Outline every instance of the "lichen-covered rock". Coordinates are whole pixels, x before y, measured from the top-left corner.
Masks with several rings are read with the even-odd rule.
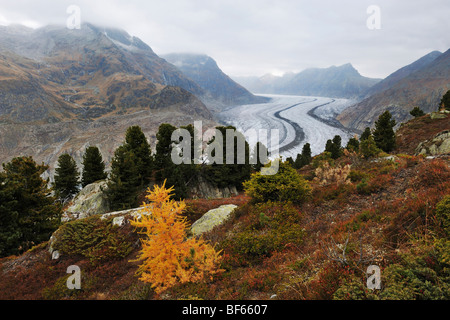
[[[430,118],[433,120],[438,119],[445,119],[447,116],[449,112],[445,110],[443,111],[437,112],[433,112],[430,114]]]
[[[103,214],[109,211],[109,207],[108,203],[107,198],[104,191],[107,189],[107,184],[106,179],[98,182],[88,185],[80,191],[80,192],[74,199],[71,206],[64,212],[62,221],[67,221],[75,219],[85,218],[91,216],[95,214]]]
[[[197,236],[203,233],[210,231],[215,227],[221,224],[227,220],[230,216],[233,211],[238,207],[232,204],[230,205],[224,205],[218,208],[210,210],[205,214],[191,226],[191,232],[193,236]]]
[[[446,130],[439,133],[434,138],[420,143],[416,149],[416,155],[422,154],[424,155],[435,156],[439,155],[450,154],[450,130]]]
[[[124,216],[118,216],[120,217],[115,217],[112,222],[113,226],[118,226],[120,227],[125,225],[126,221]]]
[[[191,188],[190,192],[193,198],[215,199],[224,198],[228,198],[239,194],[235,186],[231,186],[222,188],[217,187],[213,185],[201,177],[199,177],[197,183],[193,186]]]

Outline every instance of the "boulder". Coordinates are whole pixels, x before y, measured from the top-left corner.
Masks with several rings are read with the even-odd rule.
[[[201,177],[199,177],[197,183],[191,187],[190,192],[192,197],[195,198],[211,199],[228,198],[233,196],[237,196],[239,194],[235,186],[231,186],[222,188],[218,188]]]
[[[139,220],[141,218],[142,214],[142,209],[143,208],[140,207],[136,208],[124,210],[106,213],[101,215],[99,219],[104,220],[114,216],[112,224],[115,225],[119,226],[123,226],[128,223],[128,219],[135,219]]]
[[[435,156],[439,155],[450,154],[450,130],[445,130],[445,131],[438,133],[434,138],[420,143],[416,149],[416,155],[422,154],[428,156]]]
[[[222,205],[221,207],[211,210],[206,213],[198,220],[191,226],[191,232],[193,236],[198,236],[204,233],[212,230],[216,226],[220,225],[228,219],[233,211],[238,207],[232,204],[230,205]]]
[[[114,226],[118,226],[120,227],[125,225],[126,223],[125,217],[123,216],[118,216],[120,217],[115,217],[113,220],[112,225]]]
[[[430,118],[434,120],[437,119],[443,119],[447,118],[448,114],[450,113],[450,111],[446,110],[442,110],[438,112],[433,112],[430,114]]]
[[[109,211],[109,207],[108,203],[107,198],[104,192],[107,188],[107,184],[106,180],[103,180],[90,184],[83,188],[79,193],[73,200],[71,206],[67,209],[65,211],[63,215],[62,221],[67,221],[76,219],[85,218],[91,216],[95,214],[103,214]]]

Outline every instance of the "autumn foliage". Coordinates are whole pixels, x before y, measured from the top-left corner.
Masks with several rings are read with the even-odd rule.
[[[185,208],[185,201],[177,202],[170,198],[173,191],[173,187],[166,189],[165,182],[161,187],[155,186],[153,191],[149,190],[146,197],[151,203],[142,205],[141,218],[132,221],[132,225],[141,230],[140,233],[144,235],[142,241],[142,249],[138,259],[144,262],[139,266],[138,273],[142,282],[151,283],[156,293],[160,293],[167,289],[179,284],[202,281],[221,271],[217,268],[221,260],[220,252],[216,251],[214,247],[202,239],[192,238],[187,238],[188,224],[182,214]]]

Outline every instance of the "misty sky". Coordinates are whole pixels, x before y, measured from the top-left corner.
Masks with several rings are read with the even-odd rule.
[[[38,0],[0,0],[0,24],[21,23],[34,28],[48,24],[65,24],[68,17],[66,10],[69,5],[80,6],[82,22],[121,28],[142,39],[158,54],[177,52],[205,53],[214,58],[224,72],[232,76],[262,75],[268,73],[298,72],[306,68],[340,65],[350,62],[363,76],[383,78],[399,68],[434,50],[445,51],[450,48],[450,0],[307,0],[157,0]],[[367,13],[367,8],[373,4],[380,8],[380,29],[368,29],[367,20],[373,16]]]

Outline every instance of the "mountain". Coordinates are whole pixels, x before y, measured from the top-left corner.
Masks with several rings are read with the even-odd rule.
[[[419,141],[430,140],[450,124],[450,118],[435,120],[425,116],[413,120],[400,129],[401,139],[392,157],[395,161],[388,161],[384,155],[374,158],[366,159],[346,153],[331,167],[325,164],[321,171],[309,164],[298,171],[300,175],[310,178],[305,182],[312,193],[301,206],[287,201],[254,201],[245,193],[225,199],[199,198],[185,200],[186,208],[182,213],[190,227],[189,234],[194,234],[199,224],[204,226],[202,238],[210,245],[220,249],[220,274],[186,282],[168,273],[174,280],[165,292],[156,293],[152,285],[136,275],[143,266],[160,269],[161,264],[144,264],[154,257],[141,259],[144,243],[141,229],[132,224],[139,209],[104,213],[107,209],[88,200],[103,198],[102,183],[87,187],[71,205],[79,210],[75,215],[68,208],[62,217],[76,220],[64,222],[52,236],[32,244],[33,248],[21,254],[0,258],[0,300],[152,300],[152,312],[156,314],[158,305],[167,318],[180,319],[181,307],[167,309],[168,300],[183,300],[183,307],[192,305],[184,299],[227,300],[240,305],[242,300],[269,300],[270,311],[282,317],[290,316],[281,300],[390,300],[446,300],[450,297],[448,262],[448,218],[450,186],[450,155],[442,155],[432,159],[414,155]],[[291,172],[261,179],[258,187],[265,190],[274,185],[283,190],[295,188],[291,180],[298,175]],[[368,290],[368,278],[379,282],[380,277],[368,277],[377,266],[381,266],[381,289]],[[193,267],[203,267],[201,259],[187,259],[184,269],[197,274]],[[167,250],[164,258],[179,262],[179,251]],[[9,231],[2,224],[3,238],[18,230],[11,222]],[[66,286],[81,278],[81,290],[71,290]],[[258,308],[249,306],[244,309],[248,313],[264,313],[265,307]],[[67,270],[75,265],[82,267],[68,277]],[[14,204],[8,201],[2,204],[2,213]],[[167,212],[173,207],[166,201],[161,211]],[[100,213],[94,214],[92,207],[100,208]],[[285,193],[290,198],[299,192]],[[232,204],[238,206],[228,215]],[[34,222],[39,217],[32,216],[28,221]],[[194,302],[192,315],[198,313]],[[149,242],[162,239],[154,236]],[[4,240],[2,249],[10,244]],[[30,312],[36,313],[36,308],[29,308]],[[148,205],[139,210],[149,210]]]
[[[375,121],[384,110],[389,110],[398,123],[403,122],[411,118],[410,112],[416,105],[427,113],[437,110],[440,100],[445,92],[450,89],[450,49],[443,53],[433,52],[423,57],[412,64],[401,69],[395,72],[379,84],[378,88],[374,88],[374,93],[358,103],[344,110],[337,118],[346,127],[364,131],[364,127],[372,127]]]
[[[99,118],[106,115],[123,114],[153,107],[154,99],[159,92],[167,86],[180,87],[186,90],[185,95],[192,94],[202,96],[206,94],[197,84],[187,78],[175,67],[156,55],[149,46],[122,30],[101,28],[85,23],[80,30],[70,30],[64,27],[48,26],[34,30],[16,26],[0,28],[0,119],[16,122],[25,122],[34,121],[53,122],[78,119],[86,120]],[[202,106],[201,116],[211,117],[206,107]]]
[[[367,91],[365,95],[365,98],[388,89],[394,85],[399,81],[414,72],[424,67],[433,61],[443,53],[437,51],[433,51],[428,54],[424,56],[416,61],[396,71],[381,81],[376,84]]]
[[[196,83],[204,90],[210,94],[213,99],[221,103],[225,106],[241,105],[245,104],[262,103],[267,101],[267,98],[259,97],[255,96],[242,86],[236,83],[219,68],[216,61],[207,55],[199,54],[177,53],[162,55],[162,57],[177,67],[183,74]]]
[[[282,76],[277,76],[269,73],[264,75],[260,77],[254,76],[238,76],[233,78],[236,82],[242,85],[249,90],[254,93],[269,94],[277,94],[280,89],[283,85],[283,83],[287,83],[295,74],[291,72],[292,73],[286,73]]]
[[[288,73],[281,77],[266,75],[257,79],[251,77],[243,78],[235,78],[244,85],[253,92],[263,93],[314,96],[319,96],[339,98],[357,98],[378,82],[381,79],[374,79],[361,76],[357,70],[350,64],[346,64],[341,66],[334,66],[327,68],[313,68],[307,69],[299,73]]]
[[[98,27],[91,24],[83,24],[80,30],[70,30],[61,26],[48,26],[36,29],[31,29],[21,26],[0,27],[0,163],[6,162],[15,156],[30,155],[38,162],[44,162],[51,166],[48,175],[52,175],[55,164],[59,155],[66,152],[73,155],[79,165],[86,146],[97,145],[108,163],[116,147],[122,143],[126,129],[133,125],[140,125],[150,141],[155,142],[155,135],[160,124],[166,122],[179,126],[202,120],[207,125],[214,125],[213,115],[201,99],[214,103],[209,94],[170,63],[156,55],[150,47],[139,39],[122,30]]]

